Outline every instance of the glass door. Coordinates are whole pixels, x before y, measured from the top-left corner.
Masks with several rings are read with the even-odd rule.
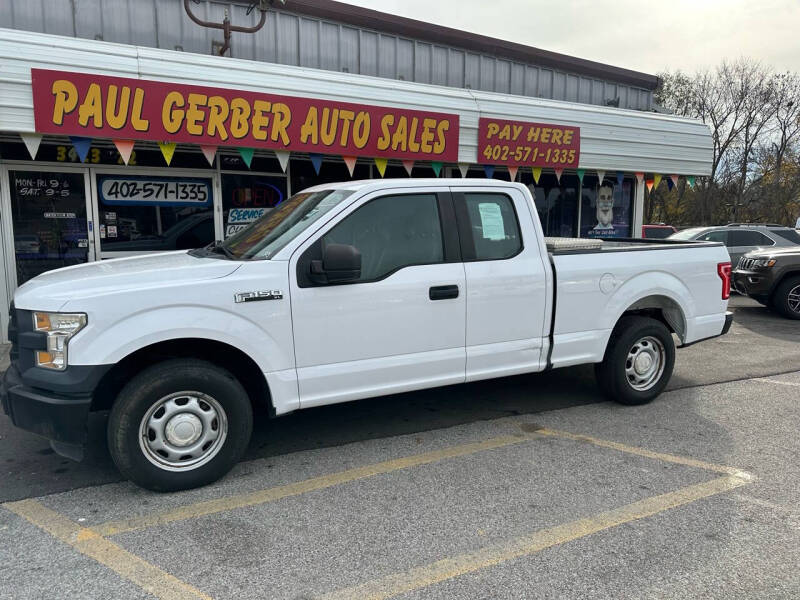
[[[25,167],[8,167],[8,193],[10,204],[7,210],[13,230],[13,252],[14,268],[9,270],[9,276],[17,279],[9,282],[9,292],[36,276],[50,270],[86,262],[94,259],[87,215],[91,214],[87,197],[87,170],[69,170],[47,167],[34,169]]]

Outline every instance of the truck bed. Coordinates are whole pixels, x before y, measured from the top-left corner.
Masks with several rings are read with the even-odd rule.
[[[554,255],[580,254],[646,250],[658,250],[672,248],[695,248],[703,246],[722,246],[721,242],[703,242],[661,239],[623,238],[584,238],[544,237],[545,242],[548,252]]]

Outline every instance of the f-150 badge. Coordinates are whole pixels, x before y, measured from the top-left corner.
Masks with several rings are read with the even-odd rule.
[[[257,301],[270,300],[278,300],[284,298],[281,290],[263,290],[261,291],[244,292],[235,294],[234,297],[236,303]]]

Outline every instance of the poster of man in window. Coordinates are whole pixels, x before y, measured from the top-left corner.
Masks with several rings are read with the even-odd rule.
[[[581,236],[590,238],[613,237],[628,237],[630,232],[631,197],[632,187],[630,181],[624,180],[621,185],[616,182],[605,179],[602,183],[598,183],[593,186],[587,186],[582,189],[581,224]]]

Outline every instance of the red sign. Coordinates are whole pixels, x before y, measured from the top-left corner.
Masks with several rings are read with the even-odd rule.
[[[479,118],[478,162],[484,164],[560,168],[574,168],[578,166],[580,154],[580,127],[506,120],[501,119]]]
[[[459,120],[457,115],[322,100],[91,74],[32,69],[34,107],[36,130],[43,133],[112,138],[260,148],[329,154],[456,162],[458,156]]]

